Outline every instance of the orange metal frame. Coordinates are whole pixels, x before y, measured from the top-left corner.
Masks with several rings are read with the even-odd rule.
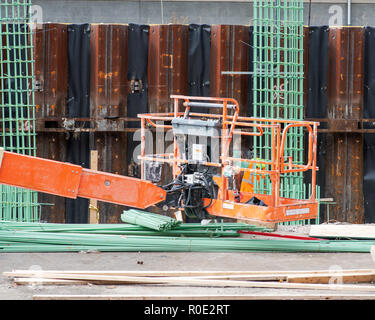
[[[166,191],[144,179],[144,161],[168,162],[172,165],[174,178],[179,174],[179,165],[188,162],[181,158],[175,138],[173,153],[145,155],[146,123],[153,127],[171,129],[172,125],[155,123],[158,119],[169,123],[173,118],[185,116],[189,110],[188,102],[196,100],[214,102],[220,102],[223,106],[223,114],[190,113],[188,116],[221,119],[222,126],[221,145],[221,154],[219,162],[206,162],[201,164],[221,168],[221,175],[213,178],[219,188],[218,196],[206,210],[211,214],[217,216],[245,219],[277,222],[316,218],[318,203],[315,198],[316,164],[317,122],[303,121],[294,121],[240,117],[237,100],[224,98],[191,97],[174,95],[174,113],[140,114],[141,120],[141,166],[142,178],[140,179],[87,169],[68,163],[64,163],[46,159],[8,152],[0,148],[0,183],[71,198],[83,197],[111,203],[129,206],[143,209],[163,201],[166,197]],[[228,190],[227,181],[223,173],[224,167],[234,162],[245,162],[249,164],[265,164],[269,166],[270,170],[237,167],[238,170],[270,176],[272,183],[272,195],[241,193],[242,202],[247,202],[253,195],[267,203],[266,207],[236,202],[233,193]],[[254,136],[262,136],[266,128],[271,131],[272,157],[270,161],[237,158],[229,156],[231,140],[235,134]],[[312,170],[312,191],[310,199],[306,200],[280,198],[280,174],[294,172],[301,172]],[[288,130],[293,127],[304,127],[308,132],[308,160],[306,165],[295,164],[291,158],[285,164],[284,157],[284,152]],[[234,106],[232,115],[228,115],[228,104]],[[240,128],[253,128],[254,131],[240,131]],[[179,110],[182,100],[185,108],[183,112]],[[203,199],[207,205],[210,199]]]
[[[204,162],[200,164],[221,168],[221,176],[215,176],[214,180],[219,188],[218,196],[206,210],[212,215],[241,219],[278,222],[317,218],[318,202],[315,196],[316,173],[318,169],[316,163],[317,128],[320,123],[309,121],[295,121],[258,118],[239,116],[239,103],[234,99],[229,98],[197,97],[173,95],[174,111],[169,113],[141,114],[137,115],[141,120],[141,154],[139,158],[141,162],[141,178],[144,179],[144,161],[151,161],[166,162],[172,165],[174,178],[179,172],[179,165],[189,161],[181,159],[176,139],[174,139],[174,152],[169,154],[158,154],[146,155],[146,125],[156,128],[172,129],[170,123],[173,118],[187,116],[209,119],[221,119],[222,126],[221,143],[221,154],[219,162]],[[270,195],[241,192],[242,202],[246,202],[254,196],[264,201],[267,206],[260,206],[236,202],[233,193],[228,190],[227,181],[223,173],[224,166],[235,163],[245,162],[249,164],[266,164],[271,169],[258,169],[235,167],[240,171],[247,171],[258,174],[269,175],[272,183],[272,194]],[[229,156],[230,145],[234,134],[253,136],[262,136],[266,128],[271,131],[271,160],[244,159]],[[304,172],[309,170],[312,172],[312,191],[309,200],[292,199],[280,197],[280,175],[284,173],[299,172]],[[306,165],[293,163],[293,159],[289,157],[286,163],[284,159],[284,152],[288,130],[293,127],[304,127],[308,133],[308,157]],[[200,101],[222,104],[222,114],[213,114],[190,112],[189,102]],[[240,131],[241,128],[249,129],[253,127],[253,131]],[[228,114],[228,105],[231,105],[232,114]],[[165,124],[155,123],[155,121],[164,121]],[[205,199],[205,204],[209,204],[209,199]]]

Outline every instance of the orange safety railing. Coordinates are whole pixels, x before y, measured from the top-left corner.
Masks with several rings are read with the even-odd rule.
[[[320,123],[311,121],[293,121],[282,119],[269,119],[239,116],[239,103],[233,98],[196,97],[177,95],[172,95],[174,110],[168,113],[159,113],[139,114],[141,121],[141,156],[140,154],[142,179],[144,179],[144,161],[154,161],[170,163],[173,167],[174,178],[179,174],[179,165],[190,162],[181,158],[176,139],[174,137],[174,144],[173,153],[146,155],[145,146],[145,136],[146,124],[155,128],[172,129],[170,122],[175,118],[180,117],[188,118],[221,119],[221,154],[218,161],[203,161],[199,164],[221,168],[221,190],[219,199],[222,203],[232,200],[223,174],[224,167],[228,165],[246,163],[247,167],[240,165],[234,166],[236,170],[269,176],[272,183],[272,196],[264,196],[270,208],[280,208],[284,206],[295,207],[302,206],[308,203],[317,204],[315,197],[316,171],[318,170],[316,162],[317,127]],[[263,137],[265,129],[270,131],[271,149],[271,160],[247,159],[230,156],[230,146],[234,135]],[[280,175],[286,173],[307,171],[311,170],[312,176],[311,195],[309,200],[300,200],[292,201],[280,198]],[[288,130],[294,127],[303,127],[308,133],[308,141],[307,164],[295,164],[290,156],[285,163],[285,149]],[[191,112],[193,107],[198,108],[203,107],[222,111],[215,113],[207,113]],[[249,167],[252,164],[266,165],[264,169]],[[269,218],[283,221],[290,220],[291,216],[284,218]],[[154,122],[163,120],[164,124]]]

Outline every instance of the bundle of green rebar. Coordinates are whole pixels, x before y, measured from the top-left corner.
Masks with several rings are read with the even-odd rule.
[[[375,245],[375,241],[354,240],[350,241],[332,240],[291,240],[287,239],[267,240],[240,238],[238,230],[265,231],[273,231],[269,229],[243,223],[220,222],[212,221],[204,225],[197,223],[176,223],[158,215],[141,212],[143,217],[153,216],[153,222],[141,219],[133,222],[141,223],[148,226],[129,224],[70,224],[0,221],[0,252],[88,252],[92,251],[109,252],[240,252],[263,251],[296,252],[371,252],[371,247]],[[162,231],[155,230],[167,220],[171,229]]]
[[[216,222],[211,222],[205,225],[198,223],[180,223],[171,230],[163,231],[157,231],[139,225],[127,224],[71,224],[24,222],[0,221],[0,230],[37,232],[56,233],[69,233],[92,234],[134,235],[149,236],[178,236],[201,237],[238,237],[241,235],[236,231],[243,230],[269,232],[271,229],[243,223]]]
[[[287,252],[371,252],[371,247],[375,245],[375,241],[365,241],[361,240],[353,241],[346,241],[336,240],[332,241],[322,240],[263,240],[243,238],[212,238],[190,237],[134,236],[99,234],[88,234],[57,232],[43,232],[0,230],[0,252],[78,252],[82,251],[117,252],[243,252],[262,251]]]
[[[170,217],[159,214],[152,213],[134,209],[125,210],[121,216],[121,220],[126,223],[133,224],[145,227],[153,230],[160,231],[165,231],[170,230],[179,225],[181,222],[177,220]]]

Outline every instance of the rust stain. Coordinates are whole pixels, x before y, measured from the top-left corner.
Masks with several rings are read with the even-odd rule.
[[[66,112],[66,101],[67,93],[68,71],[67,40],[67,25],[54,23],[46,23],[35,33],[34,42],[34,52],[35,62],[34,67],[36,75],[35,79],[40,85],[42,89],[35,92],[35,102],[41,107],[37,109],[36,117],[52,117],[65,116]]]
[[[91,26],[90,46],[91,53],[90,98],[92,102],[92,108],[91,113],[93,117],[103,117],[108,116],[113,117],[126,116],[127,95],[129,91],[129,85],[126,77],[127,71],[127,26],[123,25],[97,25],[95,24]],[[114,107],[116,104],[117,108]]]
[[[247,115],[248,87],[248,81],[249,77],[246,75],[223,75],[222,71],[248,71],[249,61],[249,27],[245,26],[227,25],[213,25],[211,29],[210,78],[210,96],[229,97],[236,99],[239,102],[241,115]]]
[[[186,94],[188,89],[187,72],[188,42],[188,26],[182,25],[151,25],[149,37],[148,84],[148,99],[150,112],[164,112],[172,110],[172,103],[170,99],[170,94]]]

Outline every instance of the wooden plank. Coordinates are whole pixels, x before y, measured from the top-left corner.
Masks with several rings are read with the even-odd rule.
[[[278,271],[280,270],[272,271],[273,270],[265,271],[188,271],[132,271],[114,270],[112,271],[108,270],[102,271],[104,270],[42,270],[43,274],[51,274],[55,273],[62,274],[74,274],[78,275],[82,274],[89,275],[102,275],[125,276],[147,276],[145,277],[182,276],[187,277],[192,276],[196,277],[201,276],[232,276],[236,275],[243,276],[249,276],[253,275],[258,276],[268,275],[273,276],[291,276],[299,274],[326,274],[330,272],[330,270],[323,269],[325,270],[310,270]],[[41,271],[36,271],[26,269],[28,270],[14,270],[10,272],[3,272],[3,275],[9,277],[32,277],[41,273]],[[375,272],[375,269],[345,269],[340,271],[340,273],[351,273],[349,274],[358,273],[368,273]]]
[[[117,276],[90,275],[84,274],[77,275],[71,274],[44,273],[40,271],[39,278],[59,279],[80,280],[86,280],[95,284],[111,284],[115,283],[120,284],[163,284],[175,286],[194,286],[217,287],[236,287],[259,288],[272,288],[295,289],[325,290],[358,291],[375,292],[375,286],[365,285],[335,284],[318,284],[292,283],[252,281],[220,280],[192,279],[181,277],[139,277]]]
[[[237,222],[240,223],[250,224],[253,225],[270,229],[274,231],[278,230],[277,229],[278,224],[276,223],[263,221],[255,220],[250,220],[252,219],[245,220],[237,219]]]
[[[375,239],[375,225],[364,225],[352,224],[348,225],[348,224],[343,225],[327,224],[323,224],[319,225],[311,225],[309,236],[328,238],[347,238],[370,239]]]
[[[287,281],[291,283],[316,283],[327,284],[334,280],[333,279],[338,281],[341,283],[370,283],[375,281],[375,272],[365,273],[350,273],[330,272],[332,273],[313,275],[305,274],[304,276],[303,274],[292,276],[288,276]]]
[[[35,278],[14,278],[14,283],[18,285],[85,285],[89,283],[88,281],[75,280],[55,279]]]
[[[375,295],[369,294],[294,294],[283,294],[273,295],[265,294],[243,295],[125,295],[121,294],[117,295],[81,295],[59,294],[46,294],[42,295],[34,295],[32,300],[375,300]]]
[[[185,277],[183,278],[190,279],[198,279],[219,280],[241,280],[264,281],[286,281],[288,277],[287,275],[220,275],[216,276],[193,276]],[[43,278],[35,278],[36,275],[33,274],[29,276],[31,277],[14,278],[14,282],[19,282],[21,278],[23,283],[28,282],[26,281],[32,282],[36,281],[43,280]],[[87,280],[86,282],[82,282],[81,284],[87,284]],[[70,284],[68,279],[66,284]],[[49,281],[47,281],[46,284],[49,284]],[[52,280],[50,279],[45,279],[48,280]],[[75,281],[77,280],[73,280],[71,281]]]
[[[99,222],[99,218],[98,201],[94,199],[90,199],[89,208],[89,223],[91,224],[95,224]],[[98,170],[98,151],[96,150],[91,150],[90,153],[90,169],[94,170]]]

